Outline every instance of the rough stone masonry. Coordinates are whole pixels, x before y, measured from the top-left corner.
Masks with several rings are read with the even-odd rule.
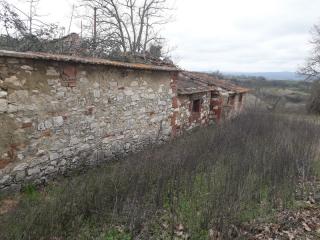
[[[0,125],[1,129],[0,140],[0,191],[12,189],[19,190],[25,183],[41,183],[52,177],[83,165],[94,165],[100,162],[123,156],[131,152],[138,151],[148,144],[167,140],[172,135],[172,116],[176,110],[172,103],[172,99],[177,97],[175,82],[177,73],[175,68],[150,66],[141,64],[113,63],[109,61],[91,61],[84,59],[31,54],[23,54],[1,51],[0,56]]]

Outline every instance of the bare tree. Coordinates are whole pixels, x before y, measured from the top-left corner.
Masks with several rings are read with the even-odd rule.
[[[63,29],[59,28],[56,24],[49,24],[42,21],[37,13],[37,9],[39,0],[28,0],[28,10],[24,11],[13,4],[9,4],[7,0],[0,0],[0,25],[2,28],[0,34],[0,47],[3,49],[19,51],[44,51],[53,52],[54,44],[49,44],[51,40],[61,36]]]
[[[24,9],[24,10],[20,8],[15,5],[9,3],[5,0],[0,0],[0,24],[6,29],[6,33],[9,37],[14,32],[16,37],[24,37],[29,36],[40,37],[38,36],[50,38],[51,37],[55,37],[54,33],[57,33],[58,27],[56,24],[49,24],[41,20],[41,16],[39,15],[37,10],[40,0],[27,0],[28,6],[28,10]]]
[[[311,93],[307,103],[307,111],[312,114],[320,114],[320,82],[319,80],[315,80],[311,88]]]
[[[299,73],[306,76],[308,81],[309,80],[313,80],[318,79],[320,78],[320,24],[313,26],[312,33],[312,40],[309,42],[312,44],[313,48],[311,54],[307,60],[305,66],[300,69]]]
[[[129,53],[133,55],[146,53],[148,47],[152,45],[159,45],[163,39],[160,37],[159,30],[159,26],[163,25],[168,22],[169,18],[165,17],[165,13],[170,9],[168,6],[167,0],[82,0],[83,4],[87,9],[91,9],[93,18],[90,22],[94,25],[90,29],[95,29],[92,33],[92,37],[94,40],[101,39],[107,39],[111,49],[117,49],[124,53]],[[90,15],[86,16],[90,19]]]
[[[21,18],[18,12],[13,6],[9,5],[6,1],[2,0],[1,2],[0,0],[0,20],[1,26],[5,32],[7,36],[15,35],[13,36],[21,35],[25,35],[27,32],[27,26],[23,20],[21,20]]]
[[[320,24],[313,26],[312,33],[312,38],[311,43],[313,47],[311,54],[307,60],[305,66],[299,70],[299,73],[305,75],[307,80],[311,80],[314,81],[312,86],[311,88],[311,92],[307,105],[307,109],[309,113],[320,114]]]

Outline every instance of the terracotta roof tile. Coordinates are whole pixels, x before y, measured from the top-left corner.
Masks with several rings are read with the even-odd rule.
[[[209,75],[210,74],[195,72],[189,72],[185,71],[180,73],[179,72],[178,83],[178,93],[181,94],[189,94],[203,92],[215,91],[219,91],[219,89],[236,93],[246,93],[250,91],[250,89],[244,88],[231,83],[231,81],[218,79],[217,77]]]
[[[180,71],[179,69],[173,66],[163,66],[147,64],[139,63],[131,63],[114,61],[103,59],[96,58],[82,57],[63,55],[45,53],[25,52],[16,52],[12,51],[0,50],[0,57],[7,57],[27,59],[46,60],[54,61],[69,62],[86,64],[99,65],[114,66],[114,67],[145,70],[156,71],[167,71],[171,72]]]

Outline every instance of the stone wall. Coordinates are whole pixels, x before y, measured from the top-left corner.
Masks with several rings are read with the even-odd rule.
[[[205,126],[209,124],[213,124],[218,123],[222,120],[230,119],[238,114],[242,111],[243,103],[245,98],[245,94],[229,94],[224,89],[219,92],[215,92],[197,93],[185,95],[178,95],[178,110],[177,117],[176,126],[180,131],[178,132],[183,133],[186,129],[187,131],[199,126]],[[200,112],[198,113],[193,112],[192,108],[193,104],[193,100],[201,99],[201,105]]]
[[[211,92],[206,92],[208,93],[202,93],[187,95],[179,95],[178,100],[178,108],[179,110],[177,120],[177,122],[178,130],[179,128],[181,133],[185,130],[190,130],[198,126],[206,125],[209,123],[210,111],[210,106]],[[193,112],[192,109],[193,104],[193,100],[197,100],[198,98],[201,102],[200,112],[198,113]]]
[[[9,57],[0,57],[0,122],[1,126],[0,145],[0,191],[14,188],[18,190],[22,185],[28,182],[42,182],[53,176],[83,165],[85,166],[116,158],[141,149],[148,144],[164,141],[169,138],[172,132],[172,117],[175,110],[171,100],[176,97],[175,78],[174,72],[160,71],[132,70],[114,67],[30,59],[21,59]]]
[[[245,101],[245,94],[234,94],[230,95],[226,95],[222,96],[222,105],[223,103],[222,110],[222,119],[228,119],[232,118],[236,116],[243,110],[243,106]]]

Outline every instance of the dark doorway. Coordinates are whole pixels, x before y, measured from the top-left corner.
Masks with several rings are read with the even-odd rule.
[[[192,111],[195,113],[199,113],[201,109],[201,100],[199,99],[197,100],[193,100]]]

